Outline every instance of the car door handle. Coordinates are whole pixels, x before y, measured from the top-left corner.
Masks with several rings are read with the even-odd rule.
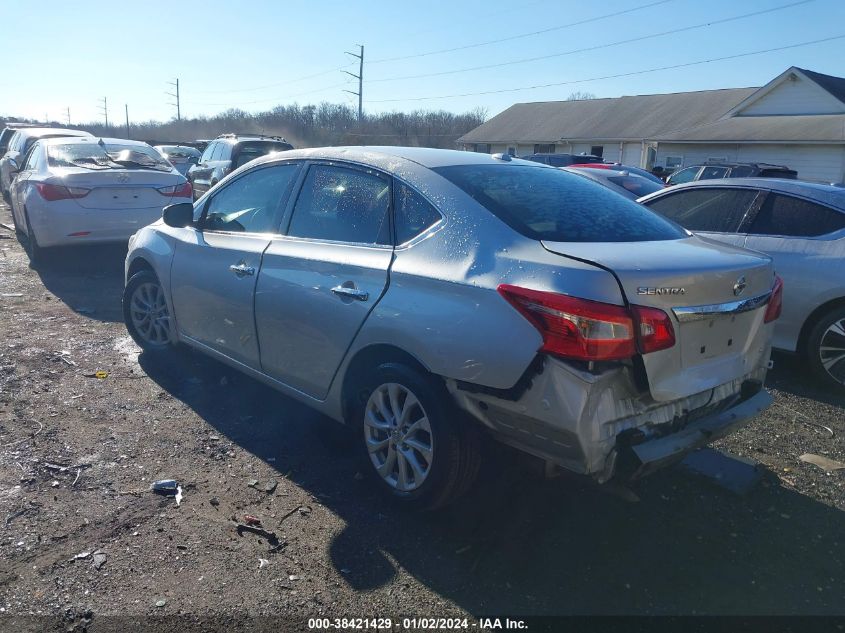
[[[235,273],[238,277],[251,276],[255,274],[255,269],[244,264],[239,264],[237,265],[230,265],[229,270]]]
[[[359,301],[367,301],[369,297],[369,293],[366,291],[340,285],[333,288],[330,290],[335,294],[343,297],[347,297],[355,299]]]

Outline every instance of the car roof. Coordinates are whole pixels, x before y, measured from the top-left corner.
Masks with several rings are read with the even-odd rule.
[[[505,160],[493,157],[497,155],[458,150],[415,147],[389,146],[349,146],[345,147],[327,147],[289,150],[282,153],[285,159],[301,158],[308,159],[331,159],[367,162],[375,161],[380,162],[391,158],[408,160],[427,168],[433,168],[460,165],[509,164],[528,166],[535,168],[555,169],[546,165],[516,158]],[[272,154],[258,160],[265,162],[279,159],[279,154]]]
[[[101,141],[105,144],[118,144],[123,145],[150,146],[142,141],[138,141],[129,139],[111,138],[104,138],[88,136],[86,137],[60,137],[44,139],[43,143],[51,145],[72,144],[97,144]]]
[[[711,188],[715,187],[726,188],[753,188],[800,196],[817,200],[845,211],[845,187],[835,185],[788,179],[764,178],[728,178],[726,179],[710,179],[679,184],[643,197],[641,201],[673,192],[693,188]]]
[[[17,130],[18,133],[26,137],[40,137],[57,133],[66,134],[69,136],[74,136],[91,137],[90,133],[80,130],[63,128],[43,127],[31,127],[29,128],[22,128]]]

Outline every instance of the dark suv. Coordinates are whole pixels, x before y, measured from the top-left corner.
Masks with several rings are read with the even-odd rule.
[[[575,164],[602,163],[603,159],[597,156],[586,154],[548,153],[538,153],[519,157],[519,158],[548,165],[555,167],[566,167]]]
[[[211,141],[205,149],[197,164],[192,166],[186,174],[193,187],[195,201],[229,173],[258,157],[274,152],[290,150],[294,147],[280,136],[222,134]]]
[[[687,167],[673,173],[666,180],[667,185],[675,185],[694,181],[725,178],[758,177],[797,179],[797,172],[787,167],[763,163],[749,163],[709,162],[704,164]]]

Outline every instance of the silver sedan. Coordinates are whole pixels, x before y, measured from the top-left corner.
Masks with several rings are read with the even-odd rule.
[[[845,187],[770,178],[733,178],[693,182],[673,187],[640,199],[643,204],[697,233],[729,244],[761,251],[773,258],[776,270],[785,282],[783,315],[775,327],[774,347],[790,352],[798,352],[821,380],[835,389],[845,390],[845,280],[840,266],[845,259]]]
[[[123,312],[129,332],[148,354],[162,354],[178,342],[194,347],[356,429],[357,448],[379,486],[397,499],[427,507],[440,506],[468,489],[479,466],[479,435],[482,431],[548,462],[598,480],[640,476],[732,431],[767,407],[772,399],[762,386],[768,364],[773,323],[780,313],[780,286],[767,256],[701,239],[643,207],[583,177],[506,156],[417,148],[355,148],[293,150],[259,159],[235,171],[194,204],[171,205],[162,220],[139,231],[129,242]]]

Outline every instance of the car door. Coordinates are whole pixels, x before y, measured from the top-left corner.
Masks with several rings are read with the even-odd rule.
[[[289,216],[286,235],[273,237],[266,251],[257,284],[255,308],[263,371],[284,383],[317,399],[325,398],[338,367],[359,329],[385,290],[393,252],[390,230],[391,179],[377,171],[340,164],[310,163]]]
[[[260,166],[243,174],[207,199],[195,229],[189,231],[186,238],[176,242],[171,271],[171,288],[174,313],[180,337],[211,349],[254,369],[260,366],[253,310],[254,292],[263,252],[278,229],[285,202],[299,169],[295,164]]]
[[[701,236],[706,237],[737,246],[743,246],[746,237],[739,230],[744,217],[757,204],[760,197],[758,190],[751,188],[717,187],[693,187],[672,191],[644,202],[648,207]]]
[[[10,187],[10,199],[12,208],[12,212],[19,226],[24,226],[24,217],[23,213],[25,200],[27,191],[31,184],[31,178],[35,174],[41,151],[41,144],[37,143],[31,147],[27,153],[22,159],[19,171],[13,175],[12,181]]]
[[[197,164],[190,168],[189,173],[191,181],[198,198],[210,188],[210,177],[212,168],[211,161],[214,154],[218,147],[219,142],[213,141],[206,147]]]
[[[764,252],[773,258],[776,271],[784,281],[782,316],[776,323],[774,345],[782,349],[794,350],[802,327],[810,312],[823,303],[845,295],[845,285],[841,269],[845,247],[845,214],[812,201],[780,193],[769,192],[758,211],[746,219],[744,229],[747,233],[745,247]]]

